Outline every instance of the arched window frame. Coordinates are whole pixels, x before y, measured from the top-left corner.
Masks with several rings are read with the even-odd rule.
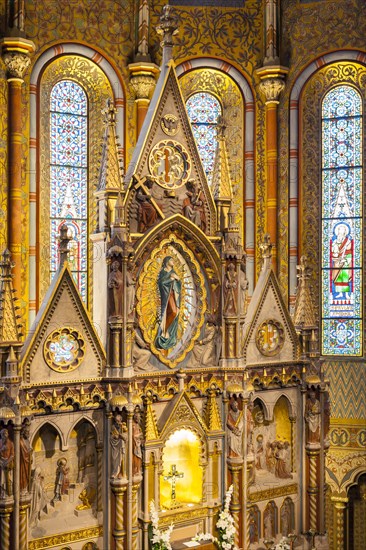
[[[32,70],[30,89],[30,114],[31,118],[30,131],[30,182],[29,235],[29,325],[33,322],[36,313],[49,287],[49,115],[49,96],[51,88],[58,80],[70,78],[78,82],[85,90],[92,108],[90,112],[90,127],[88,148],[89,154],[89,197],[88,204],[89,212],[88,225],[89,235],[95,230],[94,217],[96,211],[92,177],[96,177],[100,155],[101,133],[104,118],[102,112],[105,108],[108,100],[112,98],[117,109],[116,126],[120,140],[119,153],[124,157],[125,145],[125,93],[122,79],[104,57],[91,48],[79,44],[65,43],[46,50],[37,60]],[[89,268],[88,297],[88,309],[93,312],[93,249],[89,242],[88,258]]]
[[[66,224],[69,228],[69,236],[73,237],[69,244],[69,259],[70,267],[84,302],[87,302],[88,272],[88,243],[89,239],[88,216],[88,203],[89,199],[88,184],[89,155],[88,150],[89,112],[88,95],[81,84],[70,78],[64,78],[55,83],[50,94],[50,259],[50,273],[52,279],[59,265],[58,240],[61,225]],[[61,84],[71,82],[83,99],[83,104],[79,110],[65,107],[56,108],[55,104],[60,101],[60,96],[56,95],[57,88],[61,89]],[[71,204],[67,205],[58,201],[60,197],[66,200],[67,191],[70,191]],[[70,135],[75,138],[72,151],[68,151],[66,142],[70,140]],[[69,162],[65,156],[73,157]],[[66,206],[69,212],[64,212]],[[75,135],[78,131],[80,135]],[[74,124],[74,128],[70,125]]]
[[[363,133],[363,100],[360,90],[348,83],[340,82],[325,92],[321,102],[321,133],[322,143],[321,166],[322,177],[321,198],[321,233],[322,237],[321,256],[321,302],[322,354],[326,356],[337,356],[354,357],[361,356],[363,352],[363,279],[362,275],[363,265],[363,190],[364,186],[363,175],[364,166],[363,151],[364,138]],[[325,102],[338,92],[352,90],[359,107],[359,112],[346,116],[324,116]],[[344,128],[353,124],[353,133],[347,147],[347,134],[342,138]],[[349,162],[343,161],[342,157],[346,151],[351,158]],[[330,143],[336,130],[338,139],[337,143]],[[337,193],[333,193],[332,183],[337,180]],[[353,189],[354,195],[350,196]]]

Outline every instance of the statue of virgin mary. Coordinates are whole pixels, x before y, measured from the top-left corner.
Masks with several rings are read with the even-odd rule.
[[[180,308],[182,283],[174,270],[174,264],[172,256],[166,256],[163,260],[161,269],[158,276],[158,287],[160,295],[161,313],[160,322],[155,342],[156,349],[168,350],[174,347],[177,342],[177,333]]]

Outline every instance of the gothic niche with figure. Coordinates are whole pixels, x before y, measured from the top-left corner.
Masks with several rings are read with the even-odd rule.
[[[81,526],[89,526],[97,523],[97,475],[96,442],[95,428],[86,420],[81,420],[70,433],[67,444],[67,450],[62,450],[61,436],[50,423],[43,425],[34,436],[32,445],[34,450],[31,487],[30,526],[30,535],[34,538],[47,535],[56,531],[61,533],[73,528],[77,530]]]
[[[291,423],[289,419],[289,412],[287,399],[281,395],[274,408],[274,419],[271,423],[265,419],[264,408],[259,398],[254,401],[253,416],[254,425],[253,430],[253,443],[255,458],[255,470],[257,483],[267,478],[276,483],[292,479],[293,478],[292,467],[291,430]]]

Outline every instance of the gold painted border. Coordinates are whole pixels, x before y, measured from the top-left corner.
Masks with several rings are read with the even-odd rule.
[[[150,257],[146,262],[140,275],[140,280],[143,280],[147,274],[152,263],[159,252],[167,245],[175,246],[182,251],[184,255],[188,256],[191,263],[194,267],[192,274],[197,287],[201,290],[198,294],[200,304],[198,304],[197,316],[199,316],[199,320],[196,325],[196,328],[192,336],[189,344],[174,360],[170,360],[158,351],[153,342],[150,343],[151,351],[158,357],[160,361],[171,368],[173,368],[185,358],[188,352],[192,350],[195,342],[199,336],[202,327],[204,322],[204,317],[207,307],[206,299],[207,295],[204,278],[199,264],[196,260],[191,250],[181,241],[175,238],[174,234],[170,234],[169,237],[163,240],[158,248],[154,249]],[[141,321],[142,319],[141,311],[142,289],[140,283],[137,290],[137,313]],[[140,321],[140,325],[144,336],[148,328]]]

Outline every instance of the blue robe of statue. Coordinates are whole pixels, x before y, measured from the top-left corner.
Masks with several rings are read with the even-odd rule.
[[[173,268],[168,272],[166,268],[171,257],[167,257],[163,259],[163,264],[158,277],[158,285],[161,302],[161,318],[155,343],[156,348],[166,350],[174,347],[177,342],[177,335],[180,303],[181,299],[181,282],[171,277],[176,274]]]

